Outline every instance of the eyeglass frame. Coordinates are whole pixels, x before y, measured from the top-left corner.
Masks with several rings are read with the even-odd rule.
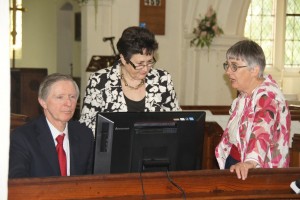
[[[226,73],[230,67],[231,68],[232,72],[236,72],[239,68],[249,67],[245,65],[243,66],[239,66],[235,64],[229,64],[227,60],[226,62],[223,63],[223,67]],[[233,67],[234,66],[236,67]]]
[[[140,70],[144,68],[145,66],[150,68],[154,66],[157,61],[156,60],[154,56],[153,58],[153,62],[145,64],[139,64],[137,67],[132,61],[128,60],[128,63],[136,70]]]

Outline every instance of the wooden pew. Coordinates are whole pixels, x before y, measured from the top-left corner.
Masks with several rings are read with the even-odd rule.
[[[290,167],[300,167],[300,133],[298,134],[294,134],[292,145],[292,148],[290,148]]]
[[[218,144],[220,140],[223,133],[223,130],[220,125],[216,122],[205,122],[204,146],[203,149],[202,168],[203,169],[219,169],[219,167],[217,161],[215,157],[215,148]]]
[[[26,198],[27,200],[36,199],[60,200],[61,199],[101,199],[117,200],[156,199],[162,199],[166,200],[171,199],[184,199],[182,192],[168,181],[166,172],[154,172],[150,173],[142,173],[103,175],[77,176],[71,177],[30,178],[18,179],[10,179],[8,182],[8,200],[17,200]],[[171,179],[180,187],[185,191],[186,199],[250,199],[300,199],[300,195],[295,194],[290,188],[290,183],[300,178],[300,168],[290,168],[286,169],[253,169],[249,171],[249,177],[245,180],[239,180],[234,173],[231,173],[227,170],[205,170],[191,171],[169,172]]]
[[[29,121],[30,119],[27,115],[12,113],[11,112],[10,120],[11,118],[10,123],[11,121],[10,125],[10,129],[11,133],[16,127],[23,125]]]
[[[213,122],[206,121],[205,124],[205,129],[204,142],[202,164],[202,169],[219,169],[219,167],[217,161],[215,157],[215,148],[219,142],[223,133],[223,130],[221,126],[216,122],[211,121]],[[208,106],[188,105],[182,105],[181,107],[183,111],[190,110],[208,110],[214,115],[228,115],[230,107],[231,106]]]
[[[290,105],[289,108],[291,115],[291,119],[295,121],[300,121],[300,107],[298,106],[296,106]]]

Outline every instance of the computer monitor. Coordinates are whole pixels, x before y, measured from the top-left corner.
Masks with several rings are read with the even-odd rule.
[[[204,140],[205,112],[201,111],[178,111],[174,112],[121,112],[99,113],[97,115],[95,142],[94,174],[129,173],[134,172],[166,171],[196,170],[201,169],[202,164],[203,144]]]

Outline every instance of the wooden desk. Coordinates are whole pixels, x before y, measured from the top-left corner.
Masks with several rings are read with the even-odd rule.
[[[157,172],[153,173],[143,173],[141,177],[138,173],[128,174],[100,175],[65,177],[37,178],[27,179],[11,179],[8,183],[8,200],[31,199],[46,199],[50,200],[69,199],[93,199],[128,200],[143,199],[142,184],[144,189],[145,199],[182,199],[182,193],[173,185],[168,180],[165,172]],[[210,170],[170,172],[171,178],[185,191],[187,199],[284,199],[300,199],[300,195],[295,194],[290,188],[290,183],[300,178],[300,168],[291,168],[287,169],[254,169],[250,170],[248,178],[244,181],[237,179],[235,174],[231,173],[227,170]]]

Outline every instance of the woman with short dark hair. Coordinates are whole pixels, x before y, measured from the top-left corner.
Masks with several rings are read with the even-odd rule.
[[[96,114],[99,112],[125,112],[129,111],[136,112],[161,111],[176,111],[181,110],[176,95],[171,76],[167,71],[160,69],[154,68],[156,61],[154,54],[158,48],[158,44],[153,33],[145,28],[133,26],[128,28],[123,31],[122,35],[117,44],[117,48],[121,57],[113,66],[97,71],[90,76],[83,101],[80,122],[85,124],[95,132],[95,126]]]
[[[249,169],[254,168],[281,168],[289,166],[289,145],[291,118],[287,103],[283,94],[277,84],[270,75],[263,75],[266,63],[264,52],[258,44],[250,40],[245,40],[238,42],[228,49],[224,66],[225,73],[229,78],[232,87],[239,91],[239,96],[232,102],[229,121],[219,144],[216,148],[215,154],[221,169],[230,169],[231,172],[236,172],[238,178],[246,179]]]

